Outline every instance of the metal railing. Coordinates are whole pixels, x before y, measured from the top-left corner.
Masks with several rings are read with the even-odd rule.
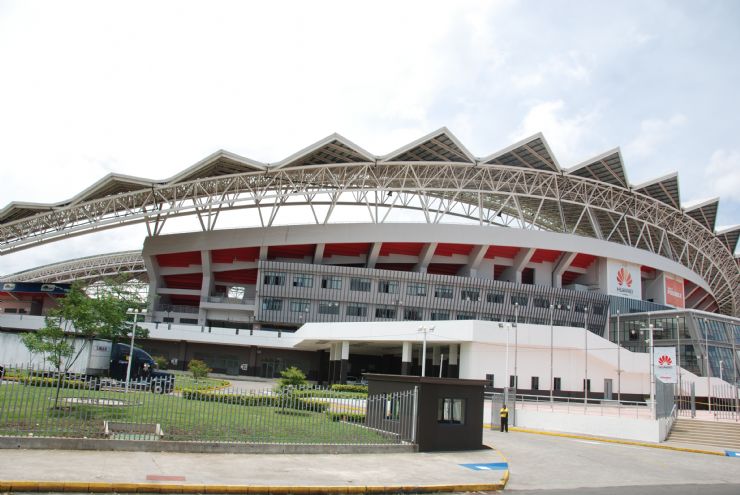
[[[679,416],[684,416],[706,420],[723,420],[740,421],[740,390],[732,384],[711,385],[709,397],[695,395],[695,385],[688,381],[683,381],[677,396],[678,412]]]
[[[583,397],[553,396],[552,402],[549,395],[539,395],[517,394],[515,400],[515,409],[539,410],[575,414],[610,416],[619,416],[648,419],[652,418],[650,402],[634,401],[623,401],[589,398],[585,403]]]
[[[381,445],[415,442],[415,418],[417,395],[415,390],[370,396],[338,392],[318,387],[275,389],[248,392],[227,388],[220,389],[196,388],[153,394],[146,383],[134,383],[127,394],[118,382],[70,374],[60,379],[54,373],[32,369],[6,369],[0,383],[0,436],[22,436],[256,443],[344,445],[348,444]]]
[[[174,313],[180,313],[195,314],[199,312],[199,307],[195,306],[180,305],[158,304],[156,307],[155,311],[159,312]]]
[[[208,296],[207,302],[214,303],[228,304],[249,305],[255,305],[255,299],[253,298],[246,299],[222,296]]]

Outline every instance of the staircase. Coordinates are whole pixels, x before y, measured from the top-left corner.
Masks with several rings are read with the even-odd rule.
[[[705,421],[690,419],[683,419],[679,418],[675,422],[667,440],[668,443],[695,444],[722,447],[727,449],[740,451],[740,423],[732,422],[725,422]]]

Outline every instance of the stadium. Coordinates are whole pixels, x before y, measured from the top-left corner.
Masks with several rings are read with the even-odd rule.
[[[262,163],[221,150],[168,179],[159,181],[112,173],[65,202],[50,204],[12,202],[0,212],[0,253],[6,254],[75,236],[143,223],[148,231],[141,250],[95,255],[3,276],[0,324],[5,332],[36,329],[66,284],[122,274],[148,287],[150,339],[141,345],[182,369],[190,359],[204,359],[216,372],[272,377],[289,365],[298,365],[315,380],[344,382],[365,372],[420,374],[489,380],[495,389],[511,386],[532,392],[554,389],[563,394],[589,393],[609,399],[614,392],[643,396],[650,391],[648,352],[655,346],[674,346],[681,371],[707,393],[717,384],[738,382],[740,327],[740,266],[734,254],[740,227],[715,230],[718,198],[683,207],[676,173],[633,186],[629,181],[619,148],[566,168],[561,167],[540,133],[485,157],[476,157],[445,127],[383,156],[374,155],[336,133],[276,163]],[[197,226],[194,232],[168,233],[169,226],[186,220]]]

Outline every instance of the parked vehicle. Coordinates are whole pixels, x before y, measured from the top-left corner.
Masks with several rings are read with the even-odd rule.
[[[91,378],[98,387],[104,383],[124,382],[126,379],[129,357],[132,356],[130,382],[137,388],[144,388],[156,393],[168,393],[174,389],[174,375],[157,369],[156,363],[150,355],[136,346],[131,354],[131,345],[96,339],[86,343],[83,339],[79,338],[74,341],[74,356],[80,355],[66,369],[66,373]],[[17,366],[36,370],[47,375],[56,372],[41,356],[31,354],[23,343],[19,333],[9,332],[0,332],[0,362],[6,367]]]

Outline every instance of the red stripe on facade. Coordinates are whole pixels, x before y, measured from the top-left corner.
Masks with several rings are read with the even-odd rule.
[[[595,261],[596,257],[592,255],[582,253],[577,255],[573,261],[570,266],[586,269]]]
[[[572,284],[580,275],[583,275],[580,273],[569,271],[565,271],[562,276],[562,285],[564,286]]]
[[[458,271],[465,265],[458,264],[432,263],[427,267],[427,273],[431,274],[444,275],[457,275]]]
[[[441,243],[437,245],[435,250],[434,255],[443,256],[451,256],[456,254],[463,255],[468,255],[472,250],[474,246],[467,244],[461,244]]]
[[[387,243],[383,243],[378,256],[386,256],[394,254],[408,255],[413,256],[418,256],[423,248],[424,243],[394,243],[391,242]]]
[[[260,248],[258,247],[244,247],[241,248],[213,250],[211,253],[211,259],[213,263],[224,263],[245,262],[254,262],[259,258]]]
[[[163,278],[165,283],[168,288],[186,289],[193,290],[200,290],[202,285],[202,280],[203,276],[202,273],[194,273],[190,274],[166,275]]]
[[[325,244],[323,257],[328,258],[335,255],[340,256],[354,256],[367,255],[371,248],[371,243],[333,243],[329,244]]]
[[[235,283],[251,285],[255,285],[257,281],[258,269],[242,269],[240,270],[234,270],[218,272],[214,272],[214,278],[216,282]]]
[[[303,244],[301,245],[294,245],[272,246],[268,247],[268,259],[285,258],[298,259],[302,259],[309,256],[313,256],[315,251],[315,244]]]
[[[202,264],[200,251],[194,251],[192,252],[188,252],[164,254],[156,255],[157,262],[160,267],[187,267],[191,265],[200,265]]]
[[[484,256],[485,258],[490,259],[497,258],[495,257],[513,259],[519,252],[520,248],[516,247],[504,246],[490,246]]]
[[[375,265],[375,269],[380,269],[397,271],[408,272],[413,271],[415,264],[411,263],[379,263]]]
[[[560,255],[562,251],[543,249],[537,249],[530,259],[530,262],[535,263],[548,262],[553,263]]]

